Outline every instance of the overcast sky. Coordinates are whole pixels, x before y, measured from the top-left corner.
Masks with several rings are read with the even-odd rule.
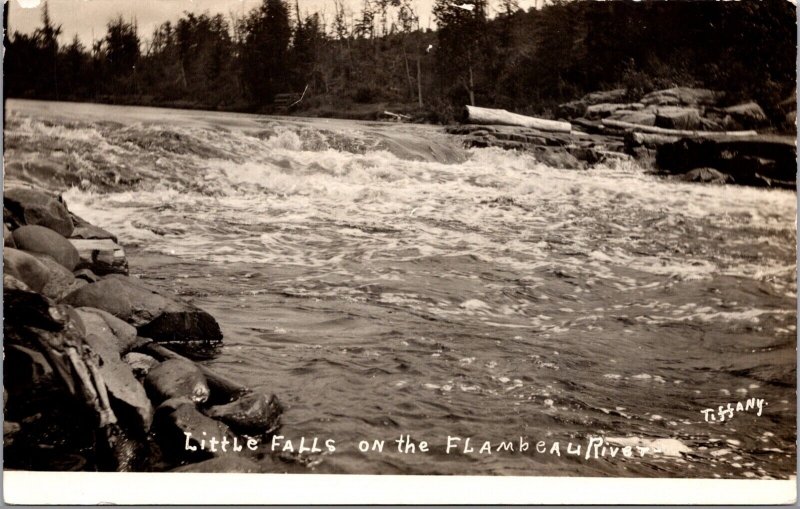
[[[62,42],[69,42],[76,33],[88,47],[92,40],[102,38],[108,21],[120,14],[127,19],[134,19],[138,22],[140,37],[149,37],[156,26],[167,20],[176,21],[184,11],[199,13],[206,12],[228,14],[232,12],[240,14],[248,11],[261,2],[261,0],[49,0],[50,14],[55,23],[62,25]],[[41,24],[41,11],[44,0],[8,0],[10,4],[9,9],[9,31],[31,32]],[[334,14],[333,0],[299,0],[301,13],[323,11],[329,24]],[[424,28],[430,24],[433,29],[433,23],[430,19],[430,13],[433,0],[411,0],[420,14],[420,24]],[[344,4],[353,11],[358,11],[363,4],[363,0],[343,0]],[[532,6],[535,0],[521,0],[520,5],[525,8]],[[489,0],[493,7],[499,3],[495,0]]]

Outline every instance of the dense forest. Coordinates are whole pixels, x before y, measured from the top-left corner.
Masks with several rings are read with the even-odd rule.
[[[119,17],[108,22],[104,36],[87,47],[75,36],[71,41],[43,4],[41,27],[29,34],[5,34],[5,97],[88,101],[279,113],[289,111],[309,115],[368,116],[386,108],[432,121],[449,122],[464,103],[552,116],[557,104],[595,90],[626,86],[633,95],[675,85],[700,86],[727,91],[729,100],[754,99],[770,114],[777,113],[777,104],[795,91],[796,25],[795,5],[785,0],[723,2],[705,1],[559,1],[524,12],[513,0],[490,6],[486,0],[436,0],[433,11],[436,29],[422,28],[410,0],[365,0],[358,12],[335,0],[332,20],[319,13],[301,14],[299,6],[282,0],[263,0],[262,4],[242,16],[185,13],[177,22],[165,22],[150,34],[140,34],[135,21]]]

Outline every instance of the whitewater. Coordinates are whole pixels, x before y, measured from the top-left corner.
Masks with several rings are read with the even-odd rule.
[[[102,105],[8,100],[5,115],[5,185],[33,184],[62,193],[72,212],[118,235],[127,252],[132,275],[208,310],[220,322],[225,342],[203,362],[251,387],[276,393],[286,405],[282,440],[335,439],[336,450],[310,453],[306,469],[322,473],[459,474],[785,478],[795,474],[796,292],[796,192],[687,183],[655,176],[631,160],[612,160],[582,171],[545,166],[530,154],[491,148],[467,149],[440,127]],[[657,454],[592,458],[565,452],[568,443],[588,445],[595,436],[609,443],[655,447]],[[473,438],[471,443],[530,442],[529,453],[447,454],[447,437]],[[428,454],[362,451],[356,446],[361,439],[393,441],[403,434],[432,444]],[[728,419],[709,422],[705,411],[755,398],[764,402],[763,413],[741,411]],[[561,454],[550,454],[553,442],[562,444]],[[535,452],[539,441],[547,443],[545,454]]]

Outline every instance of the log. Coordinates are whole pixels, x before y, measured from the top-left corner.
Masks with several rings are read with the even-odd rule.
[[[678,141],[682,137],[668,135],[637,132],[631,132],[626,137],[626,143],[631,146],[634,147],[644,146],[650,148],[656,148],[661,145]]]
[[[609,119],[604,119],[600,122],[605,126],[618,129],[632,130],[645,133],[657,134],[666,136],[685,137],[710,138],[743,137],[749,137],[758,135],[756,131],[727,131],[721,132],[671,129],[637,124]]]
[[[391,112],[387,110],[384,110],[383,115],[384,115],[398,121],[405,120],[410,120],[411,118],[410,116],[402,114]]]
[[[227,401],[232,401],[244,394],[250,392],[250,389],[217,373],[202,365],[194,362],[189,359],[154,342],[146,342],[138,348],[138,350],[151,355],[162,361],[173,359],[179,359],[194,363],[205,376],[212,391],[212,397],[215,396],[214,392],[224,395]]]
[[[496,109],[476,107],[467,105],[465,108],[465,122],[475,124],[504,125],[527,127],[544,131],[563,132],[567,133],[571,132],[572,127],[569,122],[549,120],[516,114],[503,109]]]

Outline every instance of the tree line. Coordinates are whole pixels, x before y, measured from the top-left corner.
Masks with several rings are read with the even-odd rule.
[[[794,6],[785,0],[726,2],[700,1],[556,1],[539,9],[521,10],[515,0],[489,5],[488,0],[435,0],[432,14],[435,27],[424,27],[410,0],[364,0],[359,10],[348,8],[342,0],[333,0],[333,13],[302,13],[296,1],[266,0],[242,15],[185,13],[177,22],[165,22],[143,37],[135,21],[118,17],[108,22],[105,35],[87,47],[76,36],[68,42],[44,3],[41,26],[31,33],[6,33],[5,97],[108,102],[243,111],[278,112],[286,109],[285,94],[292,94],[293,109],[305,114],[353,116],[374,114],[375,105],[434,121],[451,121],[465,103],[505,108],[526,113],[551,114],[557,104],[595,90],[625,86],[635,95],[670,86],[701,86],[727,91],[731,101],[752,98],[777,116],[778,104],[795,90],[796,27]]]

